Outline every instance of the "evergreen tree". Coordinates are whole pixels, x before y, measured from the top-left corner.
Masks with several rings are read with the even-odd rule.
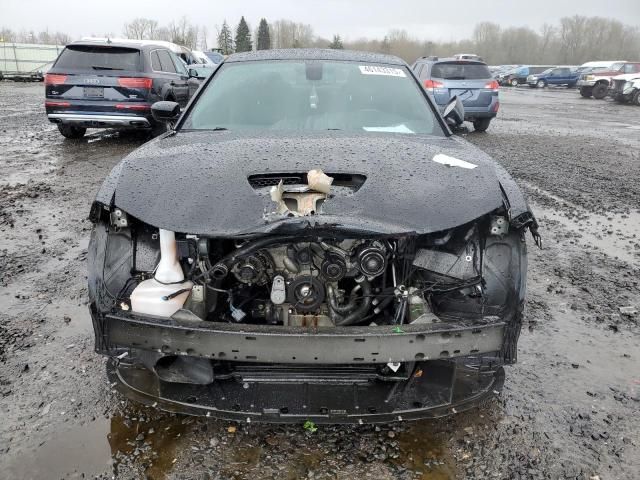
[[[331,49],[344,49],[344,47],[341,39],[339,35],[333,35],[333,41],[327,46]]]
[[[260,20],[257,38],[257,50],[262,50],[271,49],[271,45],[270,30],[269,25],[264,17]]]
[[[218,47],[220,48],[223,55],[228,55],[233,53],[233,41],[231,31],[225,19],[218,35]]]
[[[251,34],[248,26],[243,15],[236,29],[235,42],[237,52],[247,52],[252,50],[252,43]]]

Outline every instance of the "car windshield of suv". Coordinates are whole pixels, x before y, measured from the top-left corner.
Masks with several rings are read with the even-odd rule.
[[[365,131],[445,135],[418,84],[405,67],[338,61],[297,61],[256,61],[223,64],[192,107],[180,128],[205,130],[226,129],[254,129],[316,131],[330,130]]]
[[[554,68],[550,68],[546,70],[545,70],[539,74],[537,74],[541,76],[544,75],[549,75],[553,70],[554,72]]]
[[[433,65],[431,75],[434,78],[439,78],[447,80],[464,80],[485,79],[489,79],[492,77],[486,64],[463,62],[441,62]]]
[[[138,49],[122,47],[99,46],[87,45],[72,45],[63,50],[55,64],[55,68],[63,68],[77,70],[109,70],[140,71],[140,53]]]

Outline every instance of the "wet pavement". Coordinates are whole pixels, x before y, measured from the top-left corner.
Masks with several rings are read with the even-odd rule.
[[[220,478],[372,478],[379,479],[528,478],[636,479],[640,467],[640,314],[622,315],[619,307],[640,307],[640,108],[581,98],[574,89],[503,89],[501,114],[486,134],[469,134],[465,137],[499,160],[525,189],[540,220],[544,249],[530,245],[528,310],[520,343],[518,364],[506,369],[505,391],[484,407],[445,419],[376,426],[321,426],[314,433],[299,426],[244,425],[168,414],[132,404],[111,389],[105,374],[105,360],[93,353],[93,336],[87,309],[85,258],[90,224],[87,220],[90,203],[103,178],[120,159],[143,142],[139,136],[96,131],[80,142],[64,140],[44,116],[42,84],[0,83],[0,230],[0,477],[18,479],[93,478],[209,479]]]

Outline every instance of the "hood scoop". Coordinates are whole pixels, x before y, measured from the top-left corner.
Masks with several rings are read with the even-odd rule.
[[[270,172],[264,173],[249,175],[247,179],[252,188],[257,190],[264,188],[278,186],[281,181],[284,187],[307,187],[307,176],[308,172],[300,172],[274,173]],[[331,185],[333,193],[337,193],[343,189],[347,189],[352,193],[356,192],[363,186],[366,181],[367,177],[361,174],[343,173],[326,173],[326,175],[334,179]]]

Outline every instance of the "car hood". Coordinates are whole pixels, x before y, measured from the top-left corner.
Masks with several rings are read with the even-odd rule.
[[[507,190],[518,190],[511,178],[484,153],[460,138],[384,133],[348,134],[344,132],[323,132],[316,134],[245,133],[228,131],[177,132],[149,142],[130,154],[114,169],[101,188],[96,200],[107,205],[114,205],[150,225],[179,232],[226,237],[311,228],[347,229],[386,234],[406,232],[427,233],[444,230],[469,222],[502,206],[504,201],[499,175],[508,183]],[[366,180],[357,190],[335,187],[319,212],[313,216],[295,217],[275,215],[276,205],[271,199],[268,188],[254,188],[248,179],[252,175],[305,173],[312,169],[320,169],[329,174],[355,174]]]

